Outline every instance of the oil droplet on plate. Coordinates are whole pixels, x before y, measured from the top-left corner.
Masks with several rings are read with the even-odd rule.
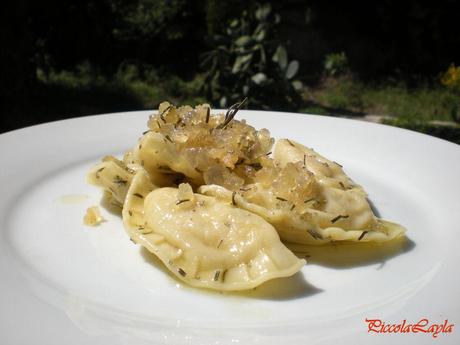
[[[58,201],[64,204],[77,204],[82,203],[88,199],[89,199],[89,196],[81,194],[67,194],[69,195],[64,195],[58,198]]]

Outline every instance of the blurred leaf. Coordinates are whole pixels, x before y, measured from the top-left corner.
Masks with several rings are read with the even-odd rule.
[[[220,99],[219,104],[221,108],[225,108],[227,104],[227,100],[226,96],[224,96]]]
[[[268,3],[262,4],[264,5],[259,6],[255,13],[256,18],[260,21],[262,21],[266,20],[269,15],[271,11],[271,5]]]
[[[286,71],[286,78],[288,79],[292,79],[297,73],[299,69],[299,62],[296,60],[294,60],[290,62],[288,67]]]
[[[261,30],[255,35],[254,39],[259,42],[263,41],[265,37],[267,32],[265,32],[267,31],[263,29]]]
[[[231,104],[233,104],[237,102],[240,102],[243,98],[240,94],[236,92],[237,93],[233,93],[232,96],[232,100]]]
[[[260,54],[260,64],[261,66],[265,66],[266,64],[266,53],[264,48],[262,44],[258,45],[260,46],[259,50]]]
[[[240,46],[245,46],[249,44],[253,40],[252,37],[245,35],[240,37],[235,41],[235,45]]]
[[[237,56],[237,57],[233,66],[232,71],[234,74],[246,69],[248,67],[244,65],[246,65],[249,63],[252,58],[252,54],[249,54],[245,55]]]
[[[266,82],[267,80],[267,76],[263,73],[257,73],[251,77],[251,79],[255,84],[260,85]]]
[[[220,74],[216,83],[211,83],[207,95],[211,102],[219,104],[223,107],[238,101],[244,97],[248,97],[252,106],[262,109],[297,109],[302,101],[300,92],[304,84],[295,78],[300,66],[297,61],[290,62],[286,48],[282,46],[276,27],[282,18],[274,12],[269,4],[258,6],[250,11],[243,11],[230,25],[231,30],[225,35],[225,39],[219,44],[213,42],[213,46],[224,45],[226,49],[214,48],[216,52],[211,60],[215,67],[212,71],[209,67],[210,63],[205,66],[206,80],[210,79],[206,74],[215,75],[220,70]]]
[[[239,23],[238,19],[235,19],[230,22],[230,27],[233,28],[237,27]]]
[[[286,68],[287,64],[287,52],[286,50],[282,45],[278,46],[272,59],[275,63],[276,61],[282,70],[283,70]]]
[[[302,82],[298,80],[293,80],[291,84],[296,91],[301,91],[303,88],[303,84]]]

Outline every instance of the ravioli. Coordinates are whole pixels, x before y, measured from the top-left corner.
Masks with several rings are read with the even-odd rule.
[[[135,169],[130,168],[123,162],[112,156],[107,156],[103,158],[102,162],[94,166],[89,172],[87,176],[88,182],[103,188],[106,192],[114,205],[121,207],[123,204],[134,173]]]
[[[367,199],[367,192],[346,174],[341,165],[320,155],[313,150],[288,139],[277,140],[271,155],[274,140],[267,129],[257,130],[242,120],[232,119],[245,102],[232,106],[225,114],[211,115],[209,105],[176,107],[164,101],[159,108],[159,112],[149,117],[147,132],[143,133],[135,147],[125,153],[122,161],[109,155],[88,172],[88,181],[103,188],[111,203],[120,207],[125,228],[131,239],[156,255],[177,278],[192,286],[225,291],[250,289],[272,279],[291,276],[301,269],[306,261],[296,257],[281,241],[294,243],[316,245],[340,241],[369,242],[385,242],[404,235],[405,229],[400,225],[376,217]]]
[[[174,143],[170,142],[160,133],[149,131],[139,140],[139,144],[133,151],[132,158],[135,163],[140,164],[145,168],[153,182],[165,186],[171,186],[180,181],[181,176],[187,176],[192,183],[199,184],[204,183],[202,176],[188,161],[187,157],[179,153]]]
[[[139,170],[134,177],[123,208],[123,221],[132,240],[142,245],[159,258],[176,277],[192,286],[227,291],[251,289],[270,279],[290,276],[298,272],[305,263],[304,259],[299,259],[281,242],[276,230],[261,217],[215,198],[194,193],[189,185],[181,185],[179,189],[167,187],[156,189],[145,171]]]
[[[277,167],[278,177],[269,177],[270,183],[256,183],[246,186],[235,193],[216,185],[201,186],[199,191],[204,194],[215,196],[227,201],[233,199],[240,207],[260,215],[275,227],[284,241],[295,243],[310,244],[322,244],[333,241],[345,241],[382,242],[391,240],[404,234],[405,229],[398,224],[375,217],[362,187],[354,183],[343,171],[342,167],[337,163],[328,160],[300,144],[284,139],[277,142],[274,149],[274,162]],[[292,184],[290,189],[285,188],[285,193],[279,196],[283,189],[276,188],[277,179],[289,181],[297,177],[304,175],[304,179]],[[295,193],[295,187],[300,188],[300,193]]]
[[[219,184],[231,189],[236,189],[248,182],[258,168],[262,166],[273,144],[273,140],[266,129],[257,130],[243,121],[234,120],[230,122],[236,112],[230,109],[225,116],[221,115],[211,115],[209,105],[199,105],[194,109],[187,106],[177,108],[165,102],[160,105],[158,114],[152,115],[148,123],[149,130],[142,135],[137,146],[125,156],[125,161],[143,166],[148,172],[153,182],[166,186],[177,185],[180,180],[176,177],[182,177],[188,182],[196,186],[204,184]]]

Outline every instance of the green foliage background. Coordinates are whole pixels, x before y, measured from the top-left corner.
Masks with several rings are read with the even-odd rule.
[[[258,42],[270,57],[264,62],[254,55],[249,66],[234,73],[236,37],[227,32],[233,20],[243,21],[245,15],[254,29],[257,25],[253,18],[258,1],[176,0],[19,0],[3,4],[0,59],[1,66],[0,91],[2,96],[0,126],[1,131],[55,119],[101,112],[152,108],[164,99],[180,102],[196,102],[207,101],[219,106],[224,95],[229,103],[244,96],[243,86],[249,86],[249,107],[357,116],[373,112],[382,112],[402,119],[397,123],[408,127],[407,122],[438,120],[459,120],[459,89],[445,87],[439,83],[440,75],[451,64],[460,65],[460,27],[458,23],[460,1],[444,0],[429,2],[419,0],[374,2],[302,0],[264,1],[281,20],[270,28],[270,35]],[[206,53],[216,50],[219,45],[225,46],[230,73],[217,76],[218,88],[209,91],[210,66],[202,63]],[[273,58],[279,46],[284,48],[289,62],[295,61],[294,76],[286,78],[287,72]],[[294,79],[298,88],[291,87]],[[415,124],[413,128],[426,128]],[[221,72],[229,69],[223,65]]]

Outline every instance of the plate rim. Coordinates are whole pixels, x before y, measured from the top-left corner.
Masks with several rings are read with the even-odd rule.
[[[334,121],[353,121],[365,126],[373,127],[374,126],[382,126],[403,134],[407,132],[413,135],[420,136],[443,145],[448,144],[451,149],[453,148],[456,153],[460,153],[460,145],[450,142],[449,141],[414,131],[382,124],[370,123],[354,119],[330,117],[321,115],[315,115],[300,113],[266,111],[250,110],[248,111],[242,111],[239,117],[244,117],[246,112],[253,113],[261,113],[259,112],[286,114],[293,116],[312,116],[318,119],[328,119]],[[45,130],[54,126],[74,121],[84,121],[94,117],[126,115],[127,116],[134,114],[139,116],[148,114],[153,112],[147,110],[139,110],[141,111],[119,112],[77,117],[38,124],[14,130],[0,134],[0,141],[5,137],[15,136],[19,137],[26,134],[30,131],[34,131],[39,127]],[[217,112],[222,110],[214,110]],[[3,152],[0,149],[0,154]]]

